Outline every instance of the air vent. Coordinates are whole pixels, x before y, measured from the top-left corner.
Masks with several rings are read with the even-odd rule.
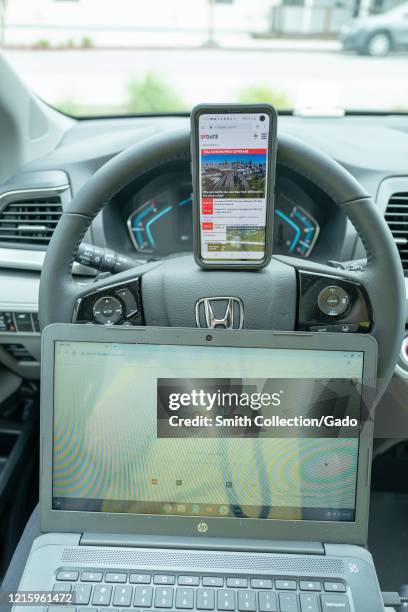
[[[389,200],[385,215],[385,219],[391,231],[400,254],[401,260],[405,275],[408,276],[408,192],[399,192],[392,195]]]
[[[0,210],[0,242],[5,243],[12,243],[24,245],[48,245],[53,233],[62,213],[61,195],[57,194],[37,196],[31,196],[6,203]]]

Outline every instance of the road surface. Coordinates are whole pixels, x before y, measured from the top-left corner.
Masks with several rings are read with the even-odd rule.
[[[339,51],[257,50],[195,49],[162,50],[135,49],[131,50],[73,50],[57,51],[23,50],[5,51],[5,55],[29,85],[47,101],[55,105],[68,99],[90,106],[119,106],[124,104],[127,83],[132,79],[142,77],[151,70],[177,91],[187,107],[203,101],[235,102],[244,88],[261,86],[279,92],[291,107],[338,107],[358,109],[408,110],[408,54],[397,54],[377,59],[343,53]]]

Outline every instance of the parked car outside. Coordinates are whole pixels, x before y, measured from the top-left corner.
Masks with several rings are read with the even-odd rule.
[[[353,20],[342,29],[341,34],[341,40],[344,50],[348,50],[357,52],[363,55],[378,57],[387,56],[390,52],[404,49],[408,50],[408,1],[392,10],[380,15],[371,15]]]

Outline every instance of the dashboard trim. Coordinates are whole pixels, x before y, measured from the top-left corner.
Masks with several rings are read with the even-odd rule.
[[[381,181],[379,185],[376,198],[376,202],[380,212],[384,215],[386,211],[390,197],[396,193],[403,191],[408,191],[408,176],[400,176],[388,177]]]
[[[69,183],[56,187],[38,187],[32,188],[16,189],[10,190],[0,193],[0,201],[5,198],[19,194],[35,193],[42,192],[64,192],[71,189]]]
[[[7,268],[29,270],[40,271],[46,253],[46,249],[41,249],[29,248],[32,246],[28,241],[25,245],[21,244],[21,248],[14,248],[6,243],[1,243],[7,246],[0,246],[0,268]],[[26,187],[19,189],[7,189],[0,193],[0,214],[7,204],[15,202],[22,196],[29,196],[56,194],[61,194],[61,205],[63,211],[68,200],[64,199],[62,196],[67,193],[70,197],[71,191],[70,183],[66,182],[56,186],[50,186],[46,185],[37,187]]]
[[[408,120],[406,115],[394,113],[385,119],[365,112],[359,115],[338,119],[334,122],[327,119],[281,117],[281,128],[283,132],[309,142],[324,151],[343,165],[365,186],[368,192],[375,194],[379,213],[384,214],[387,203],[385,199],[389,187],[408,191],[408,174],[404,165],[408,143]],[[92,117],[92,121],[77,122],[57,148],[44,157],[30,162],[18,171],[16,175],[0,188],[0,210],[7,193],[32,193],[49,192],[54,188],[60,189],[70,183],[75,194],[81,188],[86,179],[106,161],[134,142],[139,142],[157,132],[171,130],[188,124],[187,114],[180,118],[169,117],[117,118],[108,117],[104,120]],[[19,248],[0,248],[0,310],[27,311],[38,312],[38,287],[45,251]],[[104,247],[106,238],[101,215],[93,221],[89,242]],[[344,243],[341,260],[350,260],[353,256],[354,244],[357,240],[352,223],[347,222],[348,244]],[[359,129],[366,135],[377,134],[372,148],[353,146]],[[89,276],[93,271],[73,263],[73,273]],[[25,343],[26,335],[19,333],[14,333],[6,339]],[[39,335],[32,337],[32,345],[39,343]],[[403,376],[402,369],[397,364],[396,375]],[[63,210],[67,207],[68,197],[64,195]],[[408,276],[405,283],[408,306]],[[3,333],[0,340],[5,338]]]
[[[408,192],[408,175],[401,175],[397,176],[385,177],[381,182],[378,187],[376,198],[376,203],[379,209],[379,211],[384,217],[385,215],[390,198],[395,194],[399,192]],[[407,311],[406,320],[408,324],[408,276],[405,276],[405,282],[407,306]],[[401,367],[397,365],[397,369]],[[396,244],[398,244],[396,240]]]
[[[0,247],[0,268],[17,270],[32,271],[36,271],[41,272],[46,252],[42,250],[18,249]],[[72,270],[73,270],[73,274],[87,276],[95,276],[96,274],[95,270],[81,264],[74,262]]]

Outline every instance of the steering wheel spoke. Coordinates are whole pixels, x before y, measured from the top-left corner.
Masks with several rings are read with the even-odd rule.
[[[371,305],[368,294],[364,286],[364,271],[353,272],[292,258],[282,256],[277,258],[295,268],[298,281],[298,300],[296,329],[310,331],[351,333],[355,332],[366,333],[371,330],[373,322]]]
[[[142,278],[144,274],[158,266],[159,262],[150,262],[136,266],[121,273],[108,276],[86,285],[76,283],[75,287],[76,291],[72,301],[72,323],[92,323],[104,325],[141,325],[145,323],[141,290]]]
[[[77,299],[74,309],[72,322],[77,323],[95,323],[105,325],[142,325],[144,321],[141,293],[141,280],[140,276],[136,276],[130,281],[125,281],[112,283],[101,288],[91,291]]]

